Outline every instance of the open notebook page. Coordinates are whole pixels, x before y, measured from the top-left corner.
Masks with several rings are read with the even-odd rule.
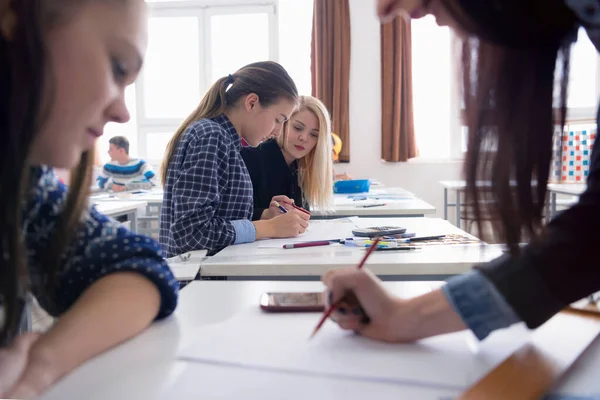
[[[179,357],[186,360],[248,368],[306,374],[316,374],[324,376],[434,388],[446,390],[461,390],[471,385],[506,358],[529,338],[529,332],[521,324],[494,334],[480,344],[469,331],[439,336],[411,344],[391,344],[377,342],[343,331],[329,320],[312,340],[308,339],[321,314],[317,313],[271,314],[261,312],[258,306],[247,309],[223,323],[203,328],[197,332],[198,341],[180,352]]]

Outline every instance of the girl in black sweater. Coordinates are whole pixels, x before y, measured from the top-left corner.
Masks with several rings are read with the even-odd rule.
[[[253,220],[269,219],[282,213],[274,204],[275,200],[289,211],[295,205],[306,209],[315,208],[326,210],[331,209],[332,199],[333,170],[332,161],[331,124],[329,114],[322,102],[311,96],[300,96],[299,105],[289,120],[283,125],[282,133],[278,138],[269,140],[255,148],[244,147],[241,153],[250,174],[253,186],[254,209]]]

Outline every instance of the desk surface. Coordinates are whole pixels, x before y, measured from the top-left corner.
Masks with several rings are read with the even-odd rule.
[[[270,243],[280,243],[286,240],[264,241],[230,246],[203,262],[201,268],[201,276],[320,276],[329,269],[334,268],[355,266],[363,256],[364,249],[335,244],[327,246],[294,249],[272,248],[264,248]],[[414,251],[401,251],[379,252],[373,253],[367,264],[372,271],[379,275],[407,276],[412,275],[453,275],[468,271],[476,264],[489,261],[501,255],[503,251],[497,246],[483,246],[470,244],[458,246],[444,245],[425,248]],[[445,220],[436,218],[408,218],[384,219],[385,225],[406,227],[408,232],[414,232],[418,236],[427,236],[452,233],[471,236]],[[334,229],[324,229],[337,237],[324,237],[320,240],[352,237],[351,231],[356,225],[333,220],[326,221],[312,221],[309,230],[314,230],[318,223]],[[374,218],[358,218],[356,223],[359,227],[382,226],[382,220]]]
[[[549,191],[559,194],[578,196],[582,194],[587,188],[587,184],[563,183],[549,183],[547,187]]]
[[[324,287],[318,282],[239,282],[195,281],[182,290],[179,305],[174,317],[155,324],[139,336],[88,362],[58,383],[41,400],[59,400],[82,399],[94,400],[117,399],[140,400],[171,399],[282,399],[358,399],[372,398],[381,399],[416,398],[423,400],[449,398],[447,393],[421,387],[332,379],[315,376],[283,373],[177,361],[177,352],[195,341],[200,327],[225,320],[248,307],[257,307],[260,294],[267,291],[320,291]],[[597,372],[600,368],[600,344],[597,340],[558,386],[557,392],[574,394],[600,394],[600,382],[597,378]],[[438,287],[440,283],[428,282],[385,282],[386,287],[398,296],[413,297]],[[473,341],[472,335],[467,332],[453,336],[462,341]],[[426,368],[428,372],[433,366],[415,362],[415,368]]]
[[[141,207],[147,207],[147,201],[133,201],[127,200],[129,201],[107,202],[96,202],[95,205],[97,210],[102,213],[111,216],[117,214],[125,213],[134,211]]]
[[[136,201],[145,201],[150,204],[162,203],[163,199],[163,190],[157,188],[149,191],[127,191],[118,193],[106,192],[97,193],[90,196],[90,200],[96,203],[113,202]]]
[[[317,217],[372,216],[403,216],[433,214],[436,212],[436,208],[430,204],[418,198],[412,193],[403,188],[395,187],[376,187],[371,189],[369,193],[344,194],[334,194],[334,211],[327,213],[317,210],[312,210],[312,215]],[[367,205],[374,205],[376,204],[386,204],[373,207],[363,207]]]
[[[434,214],[436,211],[435,207],[422,200],[415,197],[412,193],[400,188],[375,187],[368,193],[357,194],[352,196],[392,196],[397,198],[384,198],[380,200],[373,198],[360,201],[354,201],[348,198],[349,195],[334,195],[334,212],[324,213],[318,210],[313,210],[313,215],[316,217],[326,216],[331,217],[336,216],[340,217],[345,216],[366,216],[415,215]],[[143,191],[140,193],[136,193],[137,191],[117,193],[109,193],[105,192],[92,195],[90,198],[94,203],[114,202],[133,201],[145,201],[150,205],[157,205],[162,204],[163,198],[163,190],[157,188],[150,191]],[[361,205],[376,204],[381,203],[386,203],[386,206],[370,207],[365,208]]]

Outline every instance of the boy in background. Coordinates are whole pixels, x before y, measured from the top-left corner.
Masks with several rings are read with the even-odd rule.
[[[129,154],[129,143],[128,139],[122,136],[115,136],[109,140],[109,149],[108,153],[112,160],[105,164],[97,180],[100,188],[109,188],[116,192],[121,192],[127,189],[132,189],[141,188],[148,189],[157,184],[155,174],[148,163],[144,159],[131,158]],[[111,186],[107,187],[108,182],[111,181]]]

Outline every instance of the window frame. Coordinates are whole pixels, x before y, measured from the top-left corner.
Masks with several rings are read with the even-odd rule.
[[[278,0],[259,1],[255,0],[183,0],[181,1],[147,2],[150,18],[159,18],[196,17],[199,22],[198,36],[199,74],[199,89],[201,93],[207,90],[210,85],[212,62],[210,55],[210,18],[215,15],[266,13],[269,19],[269,60],[279,61],[279,27]],[[161,159],[149,159],[147,151],[148,140],[147,135],[153,133],[174,132],[184,120],[176,118],[153,118],[145,115],[145,100],[144,69],[142,69],[135,83],[136,115],[135,134],[138,152],[137,156],[145,159],[153,165],[161,163]]]

